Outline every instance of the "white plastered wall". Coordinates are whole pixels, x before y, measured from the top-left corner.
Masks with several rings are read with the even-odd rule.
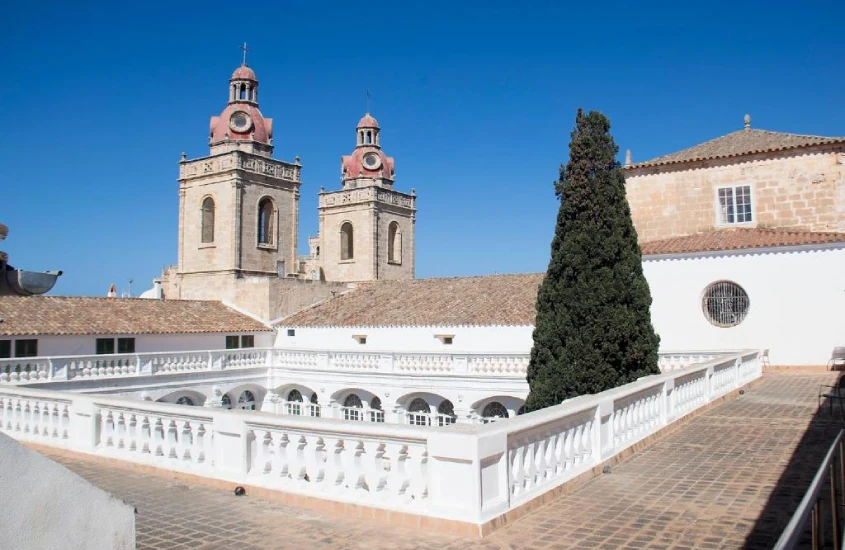
[[[0,498],[6,504],[0,524],[0,547],[19,550],[52,548],[75,549],[135,549],[135,515],[133,507],[114,497],[64,467],[15,441],[4,434],[0,434]]]
[[[763,252],[686,257],[648,258],[644,262],[644,271],[650,285],[653,302],[651,310],[654,327],[661,337],[660,350],[707,350],[753,348],[770,349],[770,364],[795,366],[825,365],[830,357],[833,347],[845,344],[845,248],[811,249],[791,249],[781,248]],[[712,325],[703,314],[701,302],[704,290],[711,283],[722,280],[735,282],[743,288],[749,296],[750,306],[747,316],[737,327],[723,328]]]
[[[269,347],[273,345],[275,332],[241,333],[233,332],[230,333],[172,334],[112,335],[77,335],[57,336],[49,335],[10,337],[0,336],[0,339],[30,339],[34,338],[38,340],[38,356],[92,355],[96,353],[96,338],[107,338],[135,337],[135,353],[145,353],[200,350],[217,350],[225,348],[225,339],[227,335],[255,334],[255,347]]]
[[[438,352],[447,353],[528,353],[533,345],[533,326],[442,326],[420,327],[416,326],[388,327],[287,327],[281,324],[276,339],[276,347],[283,348],[342,351]],[[453,336],[452,344],[445,344],[437,336]],[[366,336],[366,344],[360,344],[354,336]],[[295,330],[295,336],[288,336],[288,328]]]

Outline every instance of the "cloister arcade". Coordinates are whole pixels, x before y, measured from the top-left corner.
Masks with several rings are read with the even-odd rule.
[[[215,386],[189,389],[183,388],[161,395],[155,401],[190,406],[217,407],[227,409],[257,410],[285,415],[337,418],[343,420],[365,422],[382,422],[441,427],[457,423],[486,423],[522,414],[524,399],[511,395],[499,395],[478,399],[466,407],[464,395],[449,396],[431,391],[420,391],[408,392],[392,400],[390,391],[375,392],[359,387],[344,388],[329,392],[316,390],[304,385],[293,383],[280,385],[269,391],[257,383],[235,385],[230,388]],[[152,400],[148,394],[145,399]]]

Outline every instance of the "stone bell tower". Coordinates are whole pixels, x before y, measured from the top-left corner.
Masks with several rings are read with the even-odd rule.
[[[273,159],[273,121],[261,114],[258,101],[259,82],[244,58],[244,63],[236,69],[229,80],[226,105],[221,114],[211,118],[209,132],[209,156],[189,160],[183,153],[179,166],[179,209],[178,264],[175,274],[170,274],[166,292],[168,298],[227,298],[235,280],[247,277],[283,278],[297,271],[296,258],[298,211],[301,166],[297,157],[293,163]]]
[[[356,148],[351,154],[342,157],[342,189],[334,192],[319,192],[319,262],[324,280],[349,282],[414,278],[414,262],[416,198],[414,191],[408,194],[394,190],[394,159],[385,155],[381,147],[380,126],[368,112],[359,121],[356,130]]]

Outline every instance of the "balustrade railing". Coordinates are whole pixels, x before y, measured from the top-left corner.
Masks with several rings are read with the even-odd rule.
[[[233,350],[164,352],[133,354],[85,355],[0,359],[0,383],[28,383],[58,381],[81,380],[135,376],[162,375],[219,370],[269,367],[272,362],[272,348],[242,348]]]
[[[75,380],[154,375],[164,375],[232,369],[275,367],[290,370],[324,370],[342,372],[375,372],[405,375],[457,375],[462,376],[524,378],[527,373],[529,354],[464,353],[446,354],[439,353],[371,352],[334,352],[311,350],[257,348],[191,351],[79,356],[67,356],[0,359],[0,383],[34,383],[58,380]],[[659,364],[662,371],[666,372],[715,359],[731,352],[673,352],[659,354]],[[738,378],[745,380],[751,373],[741,371]]]
[[[745,351],[656,375],[595,395],[580,396],[553,407],[488,424],[458,425],[433,429],[435,422],[448,423],[448,415],[426,415],[424,427],[373,421],[380,410],[351,407],[343,409],[354,422],[308,416],[320,408],[305,402],[278,402],[283,407],[295,407],[298,414],[280,415],[240,410],[208,409],[115,397],[37,389],[8,385],[0,387],[0,431],[22,440],[235,482],[283,490],[314,497],[367,504],[372,506],[481,525],[586,472],[680,418],[762,375],[758,351]],[[257,349],[234,358],[250,366],[262,358]]]

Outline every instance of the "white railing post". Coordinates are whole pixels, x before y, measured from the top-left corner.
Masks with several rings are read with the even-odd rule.
[[[715,398],[713,386],[713,382],[715,369],[712,365],[707,368],[706,373],[706,403],[710,402]]]
[[[466,374],[468,371],[468,356],[458,356],[452,355],[452,374]]]
[[[136,355],[137,367],[137,371],[139,375],[153,375],[153,368],[154,356],[147,356],[145,357],[140,354]]]
[[[510,502],[509,496],[507,434],[503,432],[488,434],[464,434],[445,431],[433,431],[428,438],[428,479],[434,481],[428,484],[432,509],[455,519],[480,523],[487,518],[495,517],[508,509]]]
[[[92,399],[86,396],[75,396],[69,414],[69,424],[68,435],[71,448],[84,452],[93,453],[96,449],[99,435],[98,430],[100,419],[99,412]]]
[[[241,478],[247,474],[249,463],[249,444],[245,421],[231,414],[214,413],[212,423],[214,434],[212,442],[215,469],[219,471],[224,477]]]
[[[394,371],[394,355],[391,353],[387,353],[385,354],[380,354],[379,359],[379,371],[381,372],[390,373]]]
[[[328,369],[330,365],[329,360],[329,353],[318,353],[316,363],[317,368],[324,369]]]
[[[49,361],[49,372],[50,374],[49,381],[61,381],[68,380],[69,376],[69,361],[66,359],[63,360],[57,357],[55,361],[53,357]]]
[[[615,453],[614,444],[614,428],[613,424],[614,406],[614,399],[611,398],[602,400],[596,410],[595,420],[593,428],[593,447],[597,463],[605,459],[610,457]]]
[[[662,394],[662,399],[661,422],[664,427],[673,421],[675,417],[674,405],[675,399],[675,381],[673,377],[664,382]]]

